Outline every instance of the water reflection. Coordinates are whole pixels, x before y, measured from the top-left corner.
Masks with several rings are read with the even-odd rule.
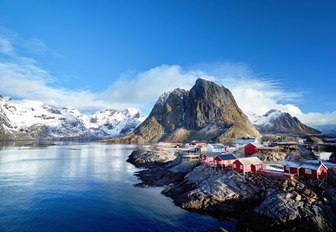
[[[138,170],[132,165],[126,162],[127,157],[136,146],[130,145],[109,145],[98,143],[90,143],[66,144],[61,144],[46,146],[29,146],[25,143],[21,146],[3,145],[0,151],[0,231],[134,231],[169,231],[173,230],[186,231],[197,231],[216,228],[223,225],[232,230],[235,224],[229,222],[222,222],[215,219],[188,212],[175,206],[171,199],[167,198],[160,194],[161,188],[153,188],[143,189],[132,186],[137,182],[134,172]]]

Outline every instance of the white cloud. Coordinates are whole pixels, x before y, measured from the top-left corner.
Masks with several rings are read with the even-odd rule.
[[[132,104],[136,105],[137,107],[148,106],[152,107],[153,104],[163,92],[170,91],[178,87],[186,89],[190,89],[193,85],[198,77],[206,76],[203,72],[195,70],[187,71],[183,70],[179,65],[162,65],[143,72],[136,73],[132,75],[124,75],[116,81],[103,93],[102,97],[105,99],[109,99],[115,103]]]
[[[14,53],[14,49],[10,41],[7,39],[1,36],[0,37],[0,53],[7,55],[13,55]]]
[[[100,109],[106,107],[106,103],[102,100],[98,100],[96,94],[82,90],[70,90],[59,88],[55,88],[50,85],[53,81],[53,77],[46,71],[33,64],[28,63],[24,64],[4,63],[0,63],[0,93],[3,95],[13,96],[17,98],[25,98],[35,100],[39,100],[51,105],[59,107],[75,107],[83,110]]]

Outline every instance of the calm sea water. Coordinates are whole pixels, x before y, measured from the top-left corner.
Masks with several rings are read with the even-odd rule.
[[[109,145],[98,143],[89,143],[85,144],[60,144],[52,146],[0,146],[0,231],[152,231],[204,231],[223,227],[230,231],[235,229],[234,223],[229,221],[220,221],[214,218],[186,211],[174,205],[171,199],[160,194],[162,188],[140,188],[132,186],[139,181],[134,176],[134,172],[139,171],[134,166],[126,162],[127,156],[137,147],[130,145]]]

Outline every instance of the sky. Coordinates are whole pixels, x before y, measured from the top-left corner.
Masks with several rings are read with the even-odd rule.
[[[336,124],[336,2],[329,0],[230,0],[160,0],[124,1],[104,0],[69,0],[47,1],[0,0],[0,94],[17,99],[25,99],[38,100],[57,107],[74,107],[85,113],[108,108],[122,109],[131,107],[139,109],[143,114],[148,115],[158,97],[164,92],[179,88],[190,89],[199,77],[212,80],[230,89],[240,107],[247,113],[263,114],[273,108],[288,112],[309,125]]]

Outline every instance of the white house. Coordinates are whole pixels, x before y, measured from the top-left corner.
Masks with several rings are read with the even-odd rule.
[[[258,138],[243,137],[241,138],[237,138],[234,142],[237,149],[245,147],[247,144],[252,143],[258,144],[259,143]]]

